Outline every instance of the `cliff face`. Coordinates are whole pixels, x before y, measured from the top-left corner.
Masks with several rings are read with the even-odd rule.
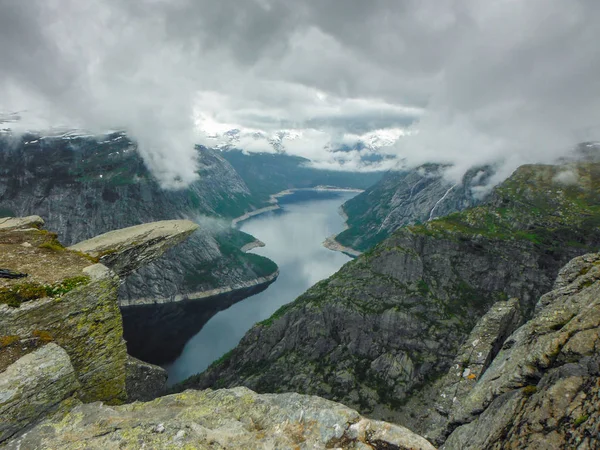
[[[161,188],[145,167],[134,146],[123,134],[117,133],[106,137],[104,141],[82,138],[69,139],[24,137],[18,143],[0,142],[0,207],[16,216],[38,214],[44,218],[48,227],[55,231],[67,246],[109,231],[152,221],[187,218],[203,224],[203,228],[174,252],[169,252],[165,257],[128,278],[121,292],[122,297],[131,300],[144,297],[168,297],[173,295],[210,289],[256,278],[257,274],[265,275],[261,265],[234,248],[237,241],[243,244],[251,240],[248,236],[229,228],[229,220],[253,208],[251,196],[245,184],[230,165],[216,152],[206,149],[198,153],[199,180],[184,190],[170,191]],[[204,265],[218,265],[219,270],[212,277],[207,275]],[[206,219],[204,215],[225,220]]]
[[[591,254],[572,260],[560,273],[553,290],[541,298],[531,319],[507,338],[501,350],[467,395],[459,397],[451,410],[446,433],[451,433],[445,443],[443,449],[470,449],[539,448],[558,449],[567,448],[590,449],[597,448],[600,419],[598,400],[600,391],[600,357],[598,353],[600,322],[600,254]]]
[[[572,258],[600,246],[600,232],[597,226],[600,219],[600,164],[579,164],[570,166],[523,166],[498,188],[484,205],[420,225],[400,229],[372,250],[346,265],[334,276],[317,284],[294,302],[285,306],[271,318],[253,328],[227,358],[184,383],[185,387],[231,386],[244,385],[261,392],[295,391],[316,394],[348,404],[376,417],[393,418],[404,402],[448,371],[461,346],[477,322],[494,303],[516,296],[522,316],[529,318],[540,295],[550,290],[560,268]],[[562,173],[572,173],[576,183],[564,184]]]
[[[345,203],[342,208],[347,217],[348,229],[337,235],[336,239],[340,244],[360,251],[364,251],[380,242],[400,227],[411,224],[420,223],[474,206],[480,202],[483,192],[478,190],[488,180],[490,173],[490,168],[472,169],[466,173],[461,183],[452,184],[443,177],[444,166],[429,164],[411,171],[401,172],[389,172],[376,184],[370,187],[364,192]]]
[[[0,442],[6,439],[39,418],[75,398],[85,402],[102,401],[112,404],[120,404],[132,398],[140,398],[158,390],[156,380],[166,380],[166,373],[160,368],[143,367],[127,356],[117,296],[119,277],[91,255],[62,247],[55,234],[40,228],[44,221],[37,216],[26,218],[0,220],[0,353],[0,410],[2,418],[0,425]],[[101,239],[112,264],[121,268],[128,264],[138,265],[150,262],[159,257],[167,246],[176,245],[198,226],[188,221],[172,221],[138,226],[137,231],[129,229],[111,233],[106,239]],[[152,373],[154,385],[145,387],[139,372]]]
[[[174,191],[163,190],[146,169],[134,146],[123,134],[115,133],[100,141],[83,137],[68,139],[23,136],[19,142],[4,140],[0,142],[0,213],[16,215],[38,214],[44,217],[49,228],[57,232],[62,242],[69,245],[109,231],[152,221],[187,218],[202,225],[199,231],[175,250],[167,251],[164,257],[130,275],[120,287],[119,296],[130,312],[125,315],[125,327],[129,349],[134,355],[155,362],[165,362],[175,358],[187,339],[197,332],[204,322],[189,317],[190,310],[177,305],[171,307],[178,313],[159,316],[149,324],[135,313],[136,300],[147,306],[149,299],[168,300],[210,290],[248,283],[276,272],[277,266],[265,257],[241,252],[241,247],[255,239],[230,227],[230,219],[254,207],[251,193],[232,167],[217,152],[207,149],[198,152],[199,180],[184,190]],[[144,352],[146,336],[154,336],[158,342],[171,343],[159,352]],[[229,305],[211,302],[209,312],[203,309],[198,313],[208,317]],[[182,315],[188,316],[189,325],[176,334],[178,324],[169,320]],[[250,294],[238,289],[236,300]]]

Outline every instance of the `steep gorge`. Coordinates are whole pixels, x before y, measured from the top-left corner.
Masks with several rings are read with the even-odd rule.
[[[317,284],[294,302],[285,306],[272,317],[249,331],[236,349],[205,372],[184,382],[182,387],[223,387],[244,385],[261,392],[297,392],[315,394],[347,404],[375,417],[394,420],[408,401],[424,391],[450,368],[463,343],[479,319],[497,302],[517,297],[524,319],[530,318],[539,297],[551,289],[559,269],[574,257],[600,248],[600,164],[580,163],[562,166],[523,166],[493,192],[488,201],[477,207],[420,225],[401,228],[374,248],[343,267],[337,274]],[[576,183],[562,184],[560,175],[567,171],[576,175]]]

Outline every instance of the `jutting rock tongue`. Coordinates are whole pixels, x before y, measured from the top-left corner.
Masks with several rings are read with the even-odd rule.
[[[92,257],[99,258],[100,262],[110,268],[121,277],[126,276],[142,266],[159,258],[165,251],[183,241],[200,227],[196,224],[188,220],[167,220],[139,225],[109,232],[81,242],[69,247],[70,250],[82,252]]]

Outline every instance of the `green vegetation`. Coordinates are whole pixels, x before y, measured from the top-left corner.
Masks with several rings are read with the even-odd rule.
[[[527,385],[529,386],[525,386],[522,390],[522,393],[526,396],[531,396],[537,392],[537,386],[533,385]]]
[[[573,425],[576,427],[578,427],[589,419],[589,415],[581,415],[574,421]]]
[[[64,251],[65,247],[56,239],[52,239],[52,240],[44,242],[45,243],[40,244],[38,248],[47,249],[53,251]]]
[[[19,341],[20,341],[20,337],[16,335],[9,335],[5,336],[0,336],[0,349],[7,347]]]
[[[60,297],[77,287],[88,283],[90,279],[86,276],[79,276],[66,279],[53,284],[43,285],[38,283],[30,282],[20,283],[6,287],[0,288],[0,304],[6,304],[12,307],[19,307],[22,303],[45,297]]]

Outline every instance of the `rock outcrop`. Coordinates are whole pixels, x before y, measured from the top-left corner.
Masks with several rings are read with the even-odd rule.
[[[66,352],[55,344],[50,343],[22,357],[0,373],[0,438],[0,443],[4,441],[41,417],[47,415],[62,402],[75,394],[79,387],[75,371]]]
[[[429,442],[402,427],[364,418],[350,408],[319,398],[295,394],[259,395],[245,388],[236,388],[231,390],[203,391],[190,391],[161,398],[148,403],[109,407],[98,403],[77,406],[65,416],[47,420],[7,445],[8,449],[26,448],[31,449],[53,448],[70,449],[80,448],[83,441],[88,449],[190,448],[255,449],[275,448],[288,449],[338,448],[351,449],[378,449],[435,450]]]
[[[180,245],[176,251],[168,251],[162,258],[130,275],[120,289],[120,297],[131,300],[150,297],[163,298],[208,290],[254,279],[274,272],[275,266],[265,264],[268,260],[257,255],[248,256],[239,249],[254,238],[229,227],[230,219],[263,205],[255,200],[242,179],[220,153],[209,149],[199,150],[197,157],[199,179],[185,189],[167,190],[162,188],[147,169],[137,151],[136,146],[124,133],[113,133],[101,139],[71,136],[64,139],[27,135],[11,140],[0,136],[0,214],[18,216],[37,214],[44,218],[47,228],[56,232],[61,241],[68,246],[111,231],[150,222],[179,219],[188,219],[201,224],[202,228]]]
[[[108,267],[121,277],[126,276],[143,266],[152,262],[163,255],[165,251],[187,239],[200,226],[188,220],[169,220],[134,226],[109,232],[78,243],[68,248],[73,251],[77,251],[99,259],[101,263]]]
[[[260,392],[296,392],[319,395],[355,407],[360,411],[382,419],[393,419],[405,403],[449,371],[463,344],[480,318],[497,302],[517,297],[524,319],[531,317],[538,298],[550,290],[560,268],[573,258],[600,246],[600,206],[598,202],[600,164],[579,164],[572,166],[524,166],[497,189],[486,204],[424,224],[400,229],[376,247],[343,267],[338,273],[314,286],[295,301],[283,307],[271,318],[253,327],[229,355],[203,373],[184,382],[182,387],[228,387],[243,385]],[[577,173],[578,184],[565,186],[555,178],[565,169]]]
[[[166,370],[158,366],[147,363],[131,356],[128,356],[126,366],[126,383],[127,399],[129,402],[138,401],[148,401],[156,398],[164,394],[166,390],[168,374]]]
[[[597,448],[600,430],[599,396],[600,392],[600,271],[600,254],[591,254],[574,259],[560,273],[554,289],[540,299],[533,318],[513,333],[506,341],[502,349],[471,391],[457,403],[452,412],[447,430],[450,434],[443,448],[450,450],[521,448],[561,449],[566,448],[589,449]]]
[[[0,231],[9,231],[18,229],[31,228],[39,228],[44,225],[44,220],[40,217],[36,215],[25,217],[8,217],[0,218]]]
[[[16,336],[21,339],[43,336],[46,341],[53,341],[65,349],[71,360],[81,386],[80,397],[86,401],[101,400],[112,402],[126,401],[125,378],[126,347],[122,336],[122,321],[117,300],[119,279],[103,265],[95,264],[83,255],[65,249],[46,231],[33,228],[0,232],[0,266],[29,274],[25,279],[0,280],[0,336]]]
[[[17,219],[4,221],[13,225],[0,230],[0,266],[28,275],[23,278],[0,278],[0,411],[3,419],[0,425],[0,442],[22,429],[72,395],[85,402],[103,401],[109,404],[119,404],[128,400],[127,387],[131,389],[131,399],[148,399],[161,393],[165,389],[166,371],[133,360],[127,355],[117,297],[119,277],[103,264],[95,263],[95,258],[81,252],[64,248],[54,234],[36,227],[31,227],[31,219]],[[185,223],[165,228],[164,224],[146,224],[143,235],[152,239],[135,243],[128,241],[126,254],[132,262],[132,255],[145,255],[141,261],[157,256],[167,246],[175,245],[195,228],[194,224]]]
[[[486,314],[479,320],[458,352],[448,372],[442,377],[411,395],[409,401],[399,410],[394,418],[395,422],[401,423],[422,434],[434,444],[439,445],[444,442],[446,430],[451,414],[464,398],[469,394],[498,353],[508,337],[523,322],[518,299],[512,299],[508,301],[500,301],[494,304]]]
[[[23,135],[10,141],[4,136],[0,137],[0,216],[38,214],[44,218],[47,227],[57,233],[61,243],[72,245],[100,234],[145,223],[165,220],[186,219],[199,223],[201,227],[175,250],[168,251],[158,260],[146,265],[128,276],[119,288],[119,298],[127,303],[128,312],[123,319],[130,353],[145,359],[149,354],[136,353],[143,345],[146,336],[155,336],[157,341],[172,342],[171,346],[155,354],[151,362],[164,363],[176,358],[186,340],[200,329],[203,317],[214,315],[225,307],[219,302],[203,302],[204,308],[184,308],[190,326],[184,327],[187,332],[172,338],[178,328],[179,304],[172,308],[160,307],[152,316],[154,320],[147,322],[148,298],[172,300],[254,281],[275,274],[277,265],[260,255],[244,253],[240,248],[254,241],[253,237],[230,227],[230,219],[265,205],[254,197],[238,174],[219,152],[208,149],[198,149],[197,159],[199,179],[184,189],[164,190],[146,168],[134,144],[122,133],[114,133],[101,139],[71,136],[67,139]],[[144,317],[138,318],[133,310],[137,299],[143,300]],[[244,298],[243,292],[229,298],[236,300]],[[189,315],[199,309],[201,314],[195,319]],[[176,314],[169,314],[169,310],[176,310]]]

